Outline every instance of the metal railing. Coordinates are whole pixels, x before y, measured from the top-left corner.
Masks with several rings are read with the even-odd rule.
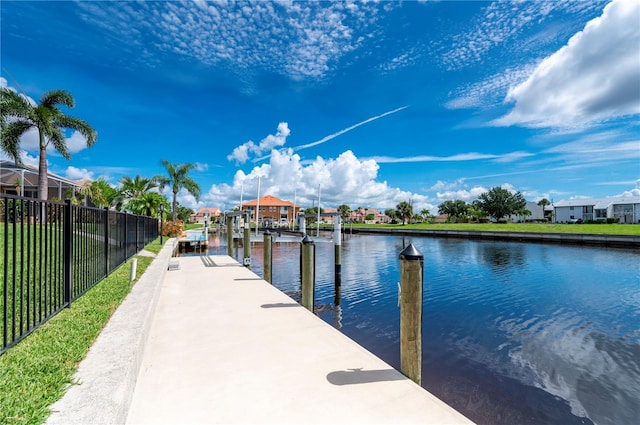
[[[158,219],[104,209],[73,205],[68,201],[64,203],[38,200],[3,194],[0,200],[0,315],[0,355],[34,330],[100,281],[159,235]]]

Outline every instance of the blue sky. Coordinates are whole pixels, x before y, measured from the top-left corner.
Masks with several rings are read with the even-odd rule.
[[[404,200],[412,200],[415,208],[435,210],[444,199],[474,200],[481,193],[497,185],[522,192],[528,200],[640,194],[640,0],[589,1],[556,1],[509,2],[461,1],[383,2],[240,2],[228,1],[74,2],[0,2],[1,58],[0,84],[21,90],[36,101],[46,90],[65,89],[74,95],[77,107],[67,113],[89,121],[99,133],[97,143],[88,150],[79,134],[67,134],[73,160],[49,153],[50,170],[72,179],[105,177],[115,185],[123,175],[150,177],[164,172],[160,160],[198,164],[191,176],[203,187],[200,202],[184,192],[177,199],[188,207],[214,206],[227,209],[255,196],[269,194],[310,206],[320,187],[322,207],[392,207]],[[23,140],[25,162],[36,162],[36,136],[28,133]]]

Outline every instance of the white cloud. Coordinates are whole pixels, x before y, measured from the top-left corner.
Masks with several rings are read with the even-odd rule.
[[[374,116],[343,129],[324,137],[317,141],[298,146],[291,148],[295,151],[298,151],[319,145],[327,142],[339,136],[355,129],[359,127],[384,117],[398,112],[408,108],[408,106],[403,106],[393,110],[385,112],[381,114]],[[257,162],[265,159],[269,157],[269,155],[257,158],[252,161]],[[244,157],[245,152],[239,152],[239,155],[242,155]]]
[[[482,10],[482,14],[472,22],[472,27],[468,31],[457,34],[453,39],[452,48],[443,55],[443,63],[450,69],[456,69],[474,65],[483,60],[491,50],[498,46],[506,43],[517,36],[526,28],[540,23],[550,17],[557,11],[565,11],[577,13],[590,9],[596,6],[595,2],[577,1],[524,1],[520,2],[506,1],[496,1],[491,3]]]
[[[449,95],[454,97],[443,105],[450,109],[481,108],[486,108],[493,107],[502,102],[503,99],[509,88],[521,83],[527,79],[535,69],[533,65],[527,65],[517,68],[510,68],[499,74],[491,76],[480,82],[468,85],[458,89]]]
[[[237,172],[231,185],[227,184],[212,185],[198,206],[209,205],[220,205],[227,209],[231,209],[239,204],[242,192],[244,201],[257,198],[258,180],[260,180],[260,196],[271,195],[293,201],[295,196],[296,203],[309,208],[317,199],[319,184],[321,191],[321,207],[335,207],[344,203],[352,207],[363,206],[382,209],[395,207],[399,202],[413,200],[415,209],[434,208],[427,196],[413,193],[389,186],[386,181],[378,181],[378,164],[373,160],[360,160],[350,151],[345,151],[336,158],[327,159],[319,157],[307,164],[303,164],[298,154],[294,153],[291,148],[279,151],[274,150],[268,163],[255,167],[247,174],[241,170]]]
[[[638,178],[635,183],[635,187],[632,189],[623,192],[619,195],[617,196],[640,196],[640,178]]]
[[[488,191],[488,189],[482,186],[476,186],[468,190],[467,189],[451,190],[441,192],[437,192],[437,198],[439,201],[454,200],[463,200],[466,202],[471,202],[477,199],[479,195],[483,193]]]
[[[376,161],[378,163],[401,163],[424,162],[450,162],[465,161],[488,160],[493,160],[493,162],[513,162],[525,157],[531,156],[534,154],[519,151],[502,154],[488,154],[475,152],[463,153],[442,157],[426,155],[423,155],[404,157],[376,156],[368,158]]]
[[[195,168],[196,171],[200,171],[200,172],[209,170],[208,169],[208,164],[204,163],[195,162],[194,164]]]
[[[640,26],[637,21],[640,14],[640,1],[614,0],[605,7],[601,16],[588,22],[582,31],[574,35],[565,46],[541,62],[525,82],[509,90],[505,102],[516,104],[510,112],[492,123],[499,126],[522,125],[533,127],[579,127],[640,113],[640,56],[638,48],[640,44]]]
[[[74,131],[70,137],[66,139],[66,144],[68,149],[70,153],[76,153],[87,148],[86,139],[80,132]]]
[[[134,8],[121,2],[109,2],[99,5],[83,2],[78,3],[83,10],[82,18],[104,30],[126,37],[132,46],[150,46],[163,52],[171,52],[191,58],[207,65],[228,64],[239,73],[251,73],[253,69],[263,69],[297,80],[322,78],[331,72],[331,66],[346,54],[357,49],[363,41],[359,34],[371,32],[368,28],[376,22],[378,11],[385,8],[375,2],[326,2],[319,4],[312,2],[252,2],[240,1],[207,3],[199,1],[193,2],[142,2]],[[158,64],[150,54],[140,59],[154,66]]]
[[[231,154],[226,157],[230,161],[234,161],[239,164],[245,163],[249,158],[250,154],[257,156],[269,151],[277,147],[283,146],[286,142],[286,138],[290,135],[290,130],[286,122],[282,122],[278,124],[276,135],[269,135],[263,139],[256,145],[253,141],[249,141],[235,148]]]
[[[69,166],[64,173],[65,177],[71,180],[94,180],[94,173],[84,168],[80,169],[73,166]]]

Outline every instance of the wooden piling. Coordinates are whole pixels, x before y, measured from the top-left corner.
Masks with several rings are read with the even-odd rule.
[[[337,214],[334,218],[334,233],[333,237],[334,243],[334,292],[335,294],[334,299],[334,303],[336,306],[340,305],[341,293],[341,217]]]
[[[264,231],[263,248],[263,258],[264,280],[272,284],[272,236],[269,230]]]
[[[307,234],[303,239],[301,245],[301,268],[302,272],[301,276],[302,284],[302,289],[301,302],[303,306],[312,312],[314,311],[315,271],[315,245],[312,239]]]
[[[413,244],[409,244],[399,255],[400,262],[400,330],[401,372],[420,386],[422,379],[422,318],[423,282],[423,267],[424,257]]]
[[[228,216],[226,217],[227,225],[227,252],[228,256],[233,258],[233,218],[232,216]]]

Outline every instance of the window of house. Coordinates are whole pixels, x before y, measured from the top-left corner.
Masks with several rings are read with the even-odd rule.
[[[569,209],[571,210],[569,211],[571,211],[575,210],[574,209],[573,205],[572,207],[571,205]]]

